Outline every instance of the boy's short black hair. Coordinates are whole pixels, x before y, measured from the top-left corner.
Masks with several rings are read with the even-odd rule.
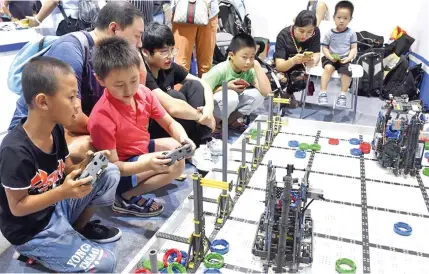
[[[354,5],[349,1],[341,1],[337,3],[335,7],[335,11],[334,16],[335,16],[338,10],[342,8],[349,9],[350,13],[350,16],[353,17],[354,9]]]
[[[313,11],[307,10],[302,10],[297,16],[295,20],[295,24],[294,25],[298,27],[305,27],[309,25],[311,25],[315,27],[317,26],[317,19],[316,15]]]
[[[256,50],[256,44],[254,39],[251,35],[244,33],[240,33],[236,35],[235,35],[231,41],[231,42],[228,48],[229,51],[235,53],[244,48],[255,48]]]
[[[95,28],[100,29],[98,30],[103,30],[107,29],[110,23],[115,22],[119,24],[122,29],[133,24],[135,18],[142,18],[142,13],[131,3],[127,1],[113,1],[107,3],[100,11],[97,17],[95,24]]]
[[[57,76],[62,75],[75,74],[71,66],[68,64],[52,57],[40,56],[41,57],[36,57],[29,61],[24,67],[21,80],[24,98],[26,103],[31,106],[33,98],[38,94],[42,93],[51,96],[55,95],[58,88],[58,81]]]
[[[113,37],[106,38],[99,42],[97,46],[94,49],[92,59],[93,68],[96,74],[99,78],[104,79],[112,70],[117,69],[127,69],[133,66],[140,67],[141,62],[141,58],[136,48],[132,47],[127,41],[119,37],[115,36]]]
[[[155,49],[160,49],[167,46],[170,47],[175,45],[175,42],[173,33],[167,25],[156,22],[150,22],[145,28],[145,30],[142,36],[142,48],[148,50],[152,54]]]

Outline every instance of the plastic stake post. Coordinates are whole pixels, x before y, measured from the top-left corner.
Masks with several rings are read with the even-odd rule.
[[[228,86],[226,81],[224,81],[222,85],[222,137],[223,141],[222,154],[223,154],[222,161],[222,180],[223,182],[227,182],[227,170],[228,162],[227,164],[228,156],[227,158],[228,150],[227,152],[228,136]],[[227,193],[227,191],[222,191],[223,195]]]
[[[242,165],[243,167],[246,166],[246,142],[248,137],[243,137],[242,142]]]
[[[158,273],[158,266],[157,255],[157,251],[153,249],[154,250],[150,250],[149,255],[150,262],[151,268],[151,273]]]
[[[271,127],[270,123],[272,122],[273,110],[273,98],[274,98],[273,94],[269,94],[269,96],[268,94],[269,98],[268,115],[268,120],[267,118],[268,125],[268,129],[271,129]]]
[[[261,123],[259,122],[257,122],[257,146],[260,146],[261,128]]]

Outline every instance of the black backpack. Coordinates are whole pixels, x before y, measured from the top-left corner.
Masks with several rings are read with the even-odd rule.
[[[384,99],[388,99],[390,94],[395,97],[399,97],[405,94],[409,96],[409,100],[416,100],[419,96],[419,90],[416,81],[420,81],[423,77],[422,73],[420,72],[421,68],[421,64],[409,68],[409,63],[406,56],[402,55],[400,59],[396,65],[386,76],[383,83],[383,89],[382,96]],[[417,78],[416,80],[415,75]]]
[[[244,0],[242,0],[242,12],[240,12],[239,8],[236,4],[234,0],[219,0],[219,12],[218,16],[219,20],[219,27],[221,31],[229,33],[235,36],[236,34],[244,32],[250,35],[251,33],[251,21],[249,17],[246,13],[244,4]]]

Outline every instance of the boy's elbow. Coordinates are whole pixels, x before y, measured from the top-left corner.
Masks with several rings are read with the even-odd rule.
[[[16,217],[23,217],[29,214],[23,210],[18,206],[12,206],[14,207],[10,207],[10,210],[13,216],[14,215]]]

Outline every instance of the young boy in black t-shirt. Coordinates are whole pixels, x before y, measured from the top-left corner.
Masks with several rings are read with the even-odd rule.
[[[61,61],[48,57],[37,57],[25,65],[22,77],[23,94],[29,109],[28,117],[23,119],[4,139],[0,148],[0,229],[5,238],[16,247],[17,252],[35,260],[46,267],[56,272],[103,272],[112,273],[115,269],[116,261],[112,252],[102,248],[93,242],[105,243],[117,240],[121,237],[120,229],[103,226],[97,221],[88,222],[96,209],[103,206],[111,206],[114,200],[116,188],[120,177],[119,170],[113,165],[109,164],[93,186],[87,183],[93,180],[91,176],[81,180],[76,179],[88,162],[89,157],[78,165],[72,166],[62,126],[69,126],[73,123],[78,106],[76,101],[77,81],[72,68]]]

